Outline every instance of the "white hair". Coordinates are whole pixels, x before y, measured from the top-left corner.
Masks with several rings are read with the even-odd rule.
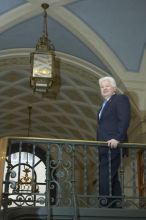
[[[100,87],[102,83],[104,81],[109,81],[114,88],[116,88],[117,87],[116,82],[114,78],[110,76],[104,76],[106,77],[102,77],[99,79],[99,83]]]

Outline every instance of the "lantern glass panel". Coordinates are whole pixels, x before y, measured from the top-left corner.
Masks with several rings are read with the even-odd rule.
[[[39,53],[35,53],[34,55],[33,64],[33,68],[32,77],[37,78],[37,77],[44,78],[52,78],[52,55],[51,55],[47,53],[48,54]]]

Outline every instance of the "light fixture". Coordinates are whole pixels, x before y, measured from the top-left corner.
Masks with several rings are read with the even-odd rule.
[[[31,71],[30,84],[33,89],[34,92],[47,93],[51,87],[52,87],[55,76],[55,70],[54,72],[55,66],[55,50],[54,46],[50,40],[48,39],[47,22],[47,10],[49,7],[50,6],[46,3],[44,3],[41,5],[44,11],[44,15],[43,13],[44,19],[44,23],[43,36],[39,39],[37,44],[36,47],[36,51],[31,53],[30,58],[31,67]]]

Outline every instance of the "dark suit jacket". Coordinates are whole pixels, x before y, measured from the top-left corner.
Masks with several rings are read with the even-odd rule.
[[[97,138],[98,141],[106,141],[111,139],[115,139],[119,141],[120,142],[127,142],[128,140],[127,134],[127,130],[129,126],[131,114],[131,110],[129,100],[127,96],[122,94],[115,94],[109,99],[104,108],[100,120],[98,116]],[[99,116],[99,111],[98,114]]]

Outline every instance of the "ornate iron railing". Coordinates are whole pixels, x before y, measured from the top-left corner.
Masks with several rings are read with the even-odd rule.
[[[33,207],[40,206],[49,208],[52,207],[74,207],[74,215],[77,216],[78,208],[81,207],[93,207],[97,208],[100,207],[99,182],[99,146],[106,146],[105,142],[88,141],[58,140],[52,139],[30,138],[19,138],[8,138],[8,144],[3,178],[2,199],[1,209],[6,209],[10,207],[19,207],[28,206]],[[146,144],[134,144],[118,144],[121,151],[121,165],[119,171],[122,190],[122,197],[118,197],[115,199],[119,200],[120,204],[123,208],[130,208],[134,209],[139,208],[146,208]],[[128,157],[123,158],[123,149],[126,147],[129,151]],[[110,158],[110,148],[109,150],[109,160]],[[107,195],[105,199],[104,197],[101,198],[107,200]]]

